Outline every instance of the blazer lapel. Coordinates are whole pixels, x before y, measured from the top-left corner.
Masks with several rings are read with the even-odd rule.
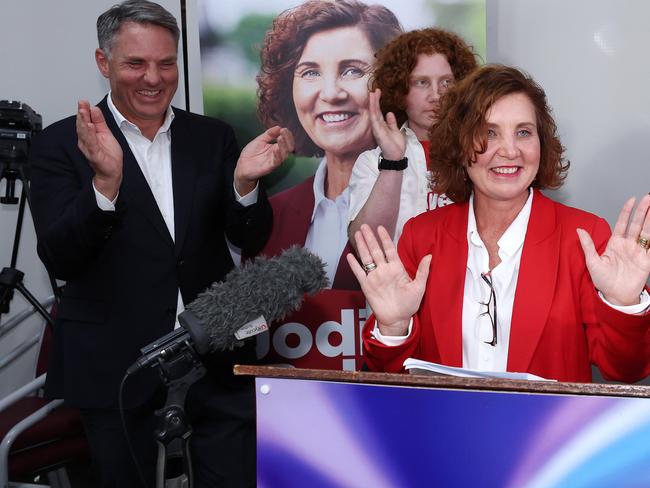
[[[120,189],[120,194],[126,202],[129,209],[143,213],[170,246],[173,246],[173,242],[152,192],[124,136],[118,126],[109,108],[105,97],[98,105],[103,113],[108,126],[122,148],[123,154],[123,180]]]
[[[448,213],[446,220],[440,233],[441,237],[429,251],[434,256],[434,260],[427,288],[431,289],[433,297],[427,301],[431,309],[429,314],[433,319],[433,327],[441,363],[457,366],[462,366],[462,324],[463,292],[466,273],[468,249],[467,238],[468,203],[454,205],[454,211]],[[440,258],[445,255],[445,259]],[[453,255],[453,259],[448,258]]]
[[[190,154],[191,148],[196,147],[191,142],[188,127],[182,118],[183,114],[175,110],[175,118],[171,126],[172,135],[171,154],[174,207],[175,235],[175,242],[176,256],[182,250],[189,223],[195,188],[197,171],[196,155]]]
[[[311,176],[292,190],[296,192],[284,204],[284,211],[289,215],[281,217],[285,225],[277,235],[281,241],[278,247],[283,250],[294,244],[305,245],[306,239],[311,223],[311,218],[314,210],[315,200],[313,189],[314,176]]]
[[[296,201],[301,204],[289,207],[289,211],[295,213],[293,224],[297,238],[301,245],[304,246],[309,229],[311,225],[311,219],[314,211],[315,203],[315,199],[313,187],[314,183],[314,176],[312,176],[299,186],[300,193]]]
[[[547,320],[555,292],[559,261],[561,230],[556,223],[556,213],[554,203],[539,192],[535,191],[532,208],[523,248],[513,308],[508,357],[508,371],[527,371]]]

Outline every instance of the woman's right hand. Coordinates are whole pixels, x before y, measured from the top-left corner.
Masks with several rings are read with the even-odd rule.
[[[371,126],[374,137],[381,150],[383,158],[389,160],[396,161],[400,160],[404,157],[406,148],[406,138],[397,125],[397,121],[395,115],[391,112],[387,113],[385,120],[380,107],[381,90],[377,89],[369,93],[369,107]]]
[[[431,255],[424,256],[418,266],[415,279],[411,279],[398,256],[397,251],[388,233],[382,225],[378,227],[378,235],[381,242],[381,246],[372,230],[366,223],[354,234],[359,257],[364,266],[373,263],[377,266],[367,273],[352,254],[347,255],[348,262],[360,284],[366,298],[375,315],[380,332],[384,335],[402,336],[406,335],[410,319],[418,310],[425,290],[431,259]]]

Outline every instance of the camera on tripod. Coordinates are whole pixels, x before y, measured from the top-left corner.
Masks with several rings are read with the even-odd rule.
[[[0,179],[6,179],[5,195],[0,198],[0,204],[16,204],[20,201],[15,195],[15,182],[19,178],[25,186],[28,176],[28,154],[33,134],[42,130],[42,117],[26,104],[18,101],[0,100]]]
[[[42,117],[27,105],[18,101],[0,100],[0,180],[6,179],[5,195],[0,198],[0,204],[19,204],[10,266],[3,268],[0,272],[0,315],[9,312],[9,306],[14,294],[14,289],[20,291],[23,295],[47,321],[52,322],[48,313],[25,287],[23,283],[24,273],[16,269],[17,259],[25,207],[30,202],[28,160],[29,150],[33,135],[42,129]],[[15,192],[16,180],[20,180],[22,185],[20,198],[16,197]],[[56,293],[57,289],[55,280],[50,275],[50,280]]]

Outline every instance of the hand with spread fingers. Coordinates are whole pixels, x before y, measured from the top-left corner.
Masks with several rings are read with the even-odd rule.
[[[598,255],[590,235],[584,229],[577,229],[578,234],[585,256],[587,268],[596,287],[610,303],[617,305],[629,305],[638,304],[642,292],[650,274],[650,195],[644,195],[633,213],[635,198],[630,198],[624,205],[619,215],[613,232],[602,255]]]
[[[395,115],[391,112],[387,113],[385,119],[382,113],[380,106],[381,90],[377,89],[369,94],[369,107],[371,126],[374,138],[381,149],[382,155],[384,159],[395,161],[401,160],[404,157],[406,149],[406,139],[403,133],[399,129]]]
[[[122,181],[123,153],[120,145],[107,125],[102,112],[99,107],[90,105],[88,101],[82,99],[78,104],[76,127],[78,141],[77,144],[80,150],[88,160],[95,173],[93,181],[96,189],[110,200],[114,199],[118,192]]]
[[[381,333],[385,335],[406,335],[410,318],[417,312],[424,294],[431,258],[429,254],[420,261],[414,280],[410,277],[404,268],[389,234],[384,227],[378,226],[379,241],[369,226],[364,224],[355,234],[358,254],[363,266],[359,264],[352,254],[347,255],[348,262],[359,282],[368,302],[374,313]]]
[[[234,177],[236,190],[242,197],[254,189],[259,179],[270,173],[280,165],[294,149],[294,140],[293,135],[289,129],[276,126],[270,128],[247,144],[242,151],[236,166]]]

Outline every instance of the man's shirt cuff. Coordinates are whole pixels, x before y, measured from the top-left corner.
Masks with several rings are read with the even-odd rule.
[[[119,194],[111,201],[97,190],[95,186],[93,180],[92,184],[96,199],[96,202],[99,208],[103,211],[115,211],[115,204]]]
[[[259,191],[259,181],[253,190],[247,194],[242,197],[237,191],[233,183],[233,188],[235,193],[236,201],[245,207],[251,206],[257,202]]]

